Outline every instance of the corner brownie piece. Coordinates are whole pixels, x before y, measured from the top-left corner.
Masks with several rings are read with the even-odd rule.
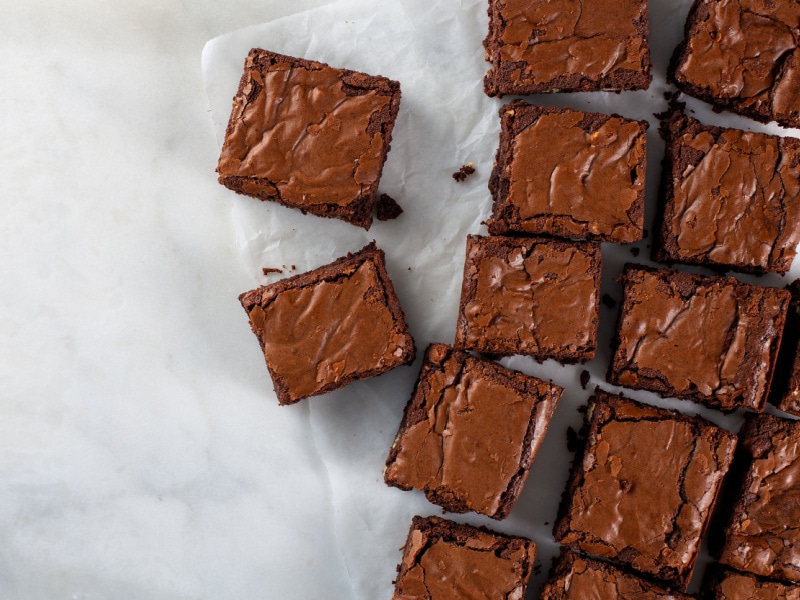
[[[735,435],[698,417],[688,417],[676,412],[650,406],[597,390],[588,403],[587,423],[582,436],[583,447],[576,456],[554,530],[555,539],[568,547],[604,557],[670,583],[684,591],[690,580],[709,518],[723,478],[729,467],[736,443]]]
[[[504,519],[512,509],[527,478],[531,464],[543,439],[562,393],[563,388],[441,344],[433,344],[427,349],[421,372],[413,394],[405,409],[403,419],[386,463],[385,480],[387,484],[407,490],[414,488],[423,490],[429,500],[452,512],[474,511],[496,519]]]
[[[490,234],[529,233],[621,243],[635,242],[643,237],[647,121],[637,121],[618,116],[570,109],[534,106],[518,100],[500,108],[501,128],[499,147],[489,185],[494,200],[489,229]]]
[[[800,127],[800,119],[800,4],[794,0],[769,1],[759,0],[695,0],[686,22],[684,40],[675,50],[667,78],[686,93],[709,103],[720,109],[726,109],[762,121],[774,120],[784,126]]]
[[[485,93],[490,96],[560,92],[646,89],[652,80],[649,48],[647,42],[649,30],[646,0],[594,0],[590,3],[571,0],[489,0],[489,31],[484,43],[486,59],[491,65],[484,82]]]
[[[785,419],[766,414],[758,415],[750,414],[739,434],[739,454],[737,464],[741,460],[744,473],[735,503],[729,511],[724,529],[724,543],[719,553],[720,562],[740,570],[777,579],[800,582],[800,468],[800,421]]]
[[[615,349],[608,373],[608,382],[617,385],[653,391],[663,396],[694,400],[726,412],[742,408],[760,411],[764,408],[773,373],[789,301],[787,290],[743,284],[733,278],[700,276],[667,269],[656,269],[629,264],[622,275],[623,303],[613,344]]]
[[[251,326],[260,343],[280,404],[291,404],[305,398],[338,389],[355,380],[369,378],[414,360],[414,343],[385,267],[384,254],[373,242],[357,253],[348,255],[315,270],[279,281],[242,294],[239,298],[249,317]]]
[[[500,534],[482,527],[478,528],[435,517],[417,517],[413,519],[400,565],[393,600],[450,600],[454,598],[479,598],[489,600],[523,599],[533,569],[536,552],[535,544],[526,538]]]
[[[596,349],[601,268],[601,253],[599,245],[586,242],[570,242],[542,238],[486,237],[471,234],[468,238],[461,299],[456,331],[455,347],[496,355],[520,354],[533,356],[537,360],[552,358],[565,363],[583,362],[593,358]]]
[[[727,128],[706,126],[676,109],[664,127],[667,135],[665,164],[662,174],[660,228],[652,259],[667,262],[678,262],[728,268],[754,273],[773,272],[784,273],[790,268],[800,236],[800,140]]]
[[[369,230],[379,180],[389,147],[401,96],[399,83],[383,77],[334,68],[322,63],[282,55],[260,49],[252,49],[245,62],[244,73],[233,101],[233,107],[217,169],[220,183],[238,193],[273,201],[323,217],[336,217]]]
[[[791,585],[769,580],[747,573],[742,573],[713,564],[706,572],[703,580],[701,597],[708,600],[800,600],[800,585]]]
[[[791,293],[791,298],[783,338],[778,356],[773,384],[770,396],[771,401],[781,410],[800,417],[800,278],[790,284],[785,288]]]
[[[562,548],[560,556],[554,564],[549,581],[545,584],[539,600],[585,600],[592,599],[615,600],[689,600],[693,597],[672,590],[628,573],[608,563],[582,556]]]

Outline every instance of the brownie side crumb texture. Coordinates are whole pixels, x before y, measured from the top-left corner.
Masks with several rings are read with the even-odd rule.
[[[791,300],[780,350],[778,356],[770,400],[781,410],[800,417],[800,278],[790,284],[785,288],[791,293]]]
[[[673,411],[653,407],[597,390],[590,400],[581,440],[582,447],[576,455],[554,529],[554,536],[557,541],[573,549],[604,557],[665,582],[682,591],[686,589],[699,553],[701,541],[723,478],[729,467],[736,444],[735,435],[698,417],[689,417]]]
[[[536,544],[525,538],[497,533],[483,527],[478,528],[435,517],[414,516],[408,535],[398,573],[393,600],[450,600],[454,598],[522,599],[533,571],[536,553]]]
[[[666,134],[665,164],[662,174],[657,242],[653,251],[653,259],[662,262],[677,262],[727,268],[754,273],[776,272],[783,274],[791,267],[800,237],[800,139],[705,125],[678,110],[673,111],[661,128]]]
[[[774,120],[786,127],[800,127],[800,54],[798,48],[800,37],[800,4],[794,1],[774,2],[755,2],[751,0],[695,0],[687,19],[684,31],[684,39],[675,50],[668,71],[668,80],[684,92],[711,104],[719,109],[729,110],[763,122]]]
[[[490,96],[560,92],[646,89],[652,80],[649,48],[647,42],[649,31],[647,4],[645,0],[599,0],[579,5],[573,2],[549,2],[545,0],[489,0],[489,30],[484,42],[485,56],[491,67],[484,80],[484,92]]]
[[[800,582],[800,489],[797,484],[800,479],[800,421],[785,419],[766,414],[748,415],[739,435],[739,450],[736,462],[741,462],[744,475],[733,507],[726,511],[728,516],[724,531],[724,544],[719,554],[720,562],[737,569],[776,579]]]
[[[584,600],[593,599],[616,600],[690,600],[692,597],[634,575],[608,563],[583,556],[562,548],[560,555],[554,562],[548,581],[545,585],[540,596],[540,600]]]
[[[404,212],[402,208],[392,197],[387,194],[381,194],[376,204],[376,215],[378,220],[383,221],[393,220],[398,217]]]
[[[239,298],[250,320],[251,327],[261,346],[280,404],[291,404],[308,397],[329,392],[344,386],[355,380],[369,378],[414,360],[414,342],[385,267],[384,253],[372,242],[355,254],[350,254],[320,268],[242,294]]]
[[[234,101],[217,169],[220,183],[238,193],[276,202],[319,216],[339,218],[369,230],[378,185],[390,143],[401,95],[399,83],[382,77],[331,67],[323,63],[287,56],[254,48],[249,53]]]
[[[607,377],[611,384],[656,392],[663,396],[693,400],[726,412],[742,408],[762,412],[773,373],[790,297],[786,290],[743,284],[732,278],[700,276],[667,269],[656,269],[628,263],[620,280],[623,286],[623,301],[612,346],[613,354]]]
[[[468,240],[455,344],[456,348],[496,355],[519,354],[533,356],[537,361],[552,358],[564,363],[584,362],[592,358],[596,351],[601,261],[600,245],[584,242],[569,242],[553,239],[469,235]]]
[[[640,240],[643,236],[646,159],[646,131],[649,123],[598,113],[530,105],[518,99],[500,109],[501,128],[499,144],[489,186],[493,199],[492,217],[488,224],[490,234],[541,234],[576,239],[628,243]]]
[[[496,519],[506,518],[516,502],[563,391],[561,387],[453,349],[443,344],[432,344],[426,351],[422,369],[411,398],[406,406],[399,430],[386,462],[384,476],[387,484],[406,490],[414,488],[424,491],[428,499],[448,511],[460,513],[472,510]]]
[[[770,580],[747,573],[741,572],[714,564],[708,567],[703,579],[701,597],[705,600],[800,600],[800,585],[792,585]]]

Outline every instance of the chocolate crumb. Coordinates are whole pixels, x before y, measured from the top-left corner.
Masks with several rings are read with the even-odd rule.
[[[576,451],[578,447],[578,435],[576,431],[572,427],[568,427],[566,433],[567,446],[568,452],[572,453]]]
[[[460,169],[452,174],[453,179],[457,182],[463,182],[467,177],[475,172],[475,167],[474,169],[473,163],[469,163],[461,166]]]
[[[387,194],[381,194],[376,204],[376,215],[378,220],[383,221],[393,220],[403,213],[403,210],[392,197]]]
[[[263,275],[267,276],[272,273],[283,273],[282,269],[278,268],[263,267],[262,270]]]
[[[634,257],[638,257],[640,250],[638,247],[632,247],[631,249],[630,247],[630,252]]]
[[[607,307],[612,309],[616,307],[617,303],[609,294],[603,294],[601,300],[603,304]]]
[[[580,382],[581,388],[585,390],[587,385],[590,380],[591,374],[585,369],[581,371],[580,376]]]

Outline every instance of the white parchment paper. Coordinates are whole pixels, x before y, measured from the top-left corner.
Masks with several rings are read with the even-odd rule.
[[[336,538],[356,599],[389,598],[400,552],[412,516],[442,513],[418,492],[404,492],[384,486],[381,470],[418,372],[422,352],[431,341],[453,342],[467,233],[487,233],[482,223],[490,214],[491,201],[487,187],[499,131],[498,109],[507,101],[484,96],[481,82],[486,70],[481,43],[488,26],[485,0],[342,0],[337,3],[217,38],[209,42],[203,52],[203,74],[220,145],[246,54],[253,46],[325,62],[334,66],[387,76],[401,82],[402,102],[380,188],[406,209],[398,219],[384,223],[376,221],[369,233],[340,221],[303,215],[298,211],[230,193],[233,217],[239,235],[241,256],[252,273],[254,286],[322,265],[375,239],[386,252],[389,271],[417,343],[417,363],[308,401],[311,413],[307,450],[321,456],[318,477],[330,487]],[[581,417],[577,410],[596,384],[603,382],[610,355],[609,343],[618,311],[602,306],[598,357],[586,365],[565,367],[549,361],[541,365],[521,356],[503,360],[503,364],[566,386],[567,390],[517,506],[507,520],[499,522],[475,515],[450,516],[457,520],[533,538],[538,545],[541,570],[533,579],[528,598],[536,597],[557,550],[551,531],[572,458],[566,449],[565,429],[580,427]],[[586,109],[648,120],[647,227],[652,223],[663,147],[653,113],[665,110],[665,73],[671,52],[681,37],[690,0],[650,0],[654,81],[649,90],[637,92],[565,94],[530,97],[529,102]],[[630,246],[603,245],[603,292],[619,300],[621,293],[615,280],[626,261],[649,263],[649,238]],[[701,103],[688,98],[689,107],[702,122],[799,137],[800,133],[728,114],[716,114]],[[631,397],[706,417],[736,431],[741,417],[725,416],[689,402],[664,401],[649,393],[628,391]],[[291,519],[293,504],[303,498],[276,488],[275,520]],[[273,541],[291,548],[293,554],[315,552],[314,540],[302,537]],[[800,274],[797,262],[788,276],[743,277],[739,279],[767,285],[781,285]],[[472,162],[477,172],[461,184],[450,177],[461,165]],[[578,375],[585,367],[592,376],[587,391],[580,388]],[[283,268],[283,275],[261,276],[262,267]],[[278,402],[265,379],[264,402]],[[277,574],[292,565],[268,565]],[[328,597],[322,588],[318,597]]]

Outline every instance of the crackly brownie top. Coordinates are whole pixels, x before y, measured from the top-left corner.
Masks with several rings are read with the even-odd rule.
[[[541,443],[558,400],[563,390],[552,384],[502,367],[492,362],[476,358],[442,344],[433,344],[428,349],[420,379],[387,462],[386,480],[396,485],[439,492],[447,499],[448,508],[472,510],[491,516],[507,514],[516,499],[532,458]]]
[[[218,166],[219,175],[255,178],[274,186],[274,195],[301,207],[305,205],[348,205],[374,184],[381,172],[384,141],[376,115],[392,101],[391,91],[377,89],[376,80],[386,84],[389,80],[333,68],[321,63],[282,56],[254,49],[246,59],[245,70],[234,104]]]
[[[498,163],[503,165],[501,177],[508,182],[506,203],[513,207],[514,229],[536,233],[545,233],[580,238],[590,236],[622,242],[631,242],[642,238],[643,224],[642,200],[645,178],[645,162],[646,126],[640,122],[620,117],[567,109],[556,109],[533,106],[520,102],[515,102],[501,110],[504,137],[510,138],[512,142],[501,145]]]
[[[463,306],[459,321],[458,341],[465,347],[488,352],[542,355],[571,355],[588,351],[593,355],[596,338],[600,260],[600,246],[584,242],[572,243],[548,239],[469,236],[465,272],[465,288],[462,297]]]
[[[713,565],[709,570],[703,582],[704,598],[711,600],[800,600],[800,586],[781,583],[765,579],[746,573],[739,572]]]
[[[536,551],[534,543],[524,538],[504,535],[435,517],[415,517],[405,547],[393,600],[449,600],[455,598],[522,599],[533,568]]]
[[[740,108],[754,112],[764,118],[781,120],[796,119],[800,110],[800,63],[798,55],[800,40],[800,3],[793,0],[783,1],[751,0],[698,0],[690,18],[688,35],[679,57],[675,77],[679,83],[688,83],[698,87],[715,98],[734,100]]]
[[[554,577],[545,585],[540,600],[579,600],[596,599],[619,600],[690,600],[690,596],[673,591],[625,572],[610,564],[588,558],[563,549],[555,568]]]
[[[676,114],[669,123],[672,164],[672,204],[663,224],[668,231],[667,246],[676,259],[739,266],[756,270],[785,272],[791,266],[800,237],[800,140],[726,128],[704,126],[694,119]]]
[[[649,53],[646,36],[646,26],[642,22],[646,4],[641,0],[595,0],[588,2],[577,0],[561,0],[557,2],[522,0],[495,0],[504,25],[499,41],[500,61],[519,64],[512,74],[514,82],[524,79],[532,79],[535,84],[545,84],[559,78],[580,75],[595,80],[619,70],[642,71],[644,65],[649,65]]]
[[[624,272],[625,298],[618,331],[619,344],[612,365],[616,383],[630,387],[643,387],[671,395],[696,399],[729,411],[742,406],[757,410],[763,407],[788,303],[788,292],[779,289],[741,284],[732,278],[706,277],[664,269],[653,269],[629,265]]]
[[[598,391],[589,404],[590,427],[581,463],[576,463],[570,488],[570,504],[556,527],[556,539],[595,555],[618,558],[636,569],[674,582],[681,588],[687,583],[700,548],[701,537],[722,479],[730,463],[736,441],[732,434],[705,421]]]
[[[749,415],[740,435],[740,442],[747,454],[749,465],[741,491],[741,496],[734,506],[726,532],[726,541],[720,558],[722,562],[738,569],[776,578],[800,581],[800,476],[800,422],[764,414],[760,415]]]

